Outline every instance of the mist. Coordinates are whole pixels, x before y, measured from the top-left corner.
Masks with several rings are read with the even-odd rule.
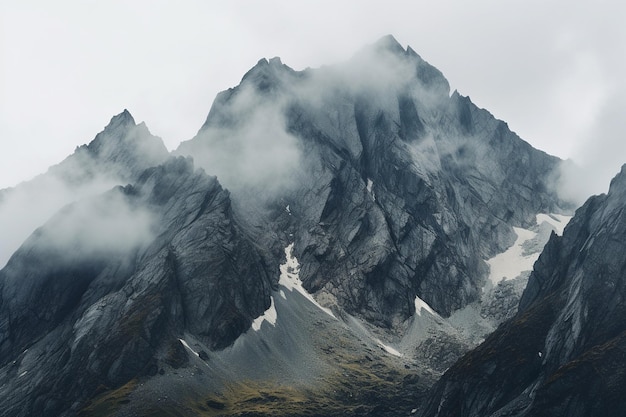
[[[556,187],[563,198],[573,201],[580,205],[588,198],[593,195],[608,192],[610,181],[620,170],[621,166],[626,163],[626,124],[624,120],[624,110],[626,106],[626,91],[616,91],[608,98],[604,102],[595,118],[594,122],[589,129],[581,134],[584,138],[576,150],[572,159],[561,165],[561,169],[557,176]]]
[[[156,216],[146,208],[134,203],[129,197],[125,195],[121,187],[116,187],[108,192],[67,205],[51,218],[45,225],[38,229],[26,243],[34,242],[40,248],[53,251],[56,260],[92,259],[124,254],[153,238],[156,224]]]
[[[273,197],[294,184],[294,179],[300,167],[302,155],[298,139],[287,131],[285,113],[286,98],[282,96],[270,97],[260,92],[254,86],[243,82],[237,89],[235,95],[219,110],[220,116],[229,121],[216,123],[202,129],[194,141],[183,143],[175,153],[192,156],[195,164],[216,177],[223,186],[236,194],[241,195],[250,192],[261,194],[267,198]]]
[[[27,183],[23,183],[16,188],[4,190],[0,202],[0,230],[2,230],[2,236],[0,240],[0,268],[4,267],[10,257],[37,227],[41,226],[55,213],[69,203],[98,194],[112,188],[116,183],[113,179],[104,177],[95,178],[87,184],[80,186],[73,186],[56,176],[48,175],[42,175]]]
[[[63,207],[73,202],[101,194],[117,185],[125,185],[146,168],[160,163],[169,155],[159,138],[152,136],[144,124],[137,125],[127,111],[113,117],[105,129],[97,135],[90,144],[77,147],[75,152],[60,163],[51,167],[47,172],[17,186],[0,191],[0,268],[4,267],[10,257],[37,227],[41,226]]]

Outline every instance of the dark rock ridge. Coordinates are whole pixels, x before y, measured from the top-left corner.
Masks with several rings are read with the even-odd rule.
[[[268,270],[255,245],[244,236],[233,219],[229,195],[214,178],[194,169],[190,161],[180,157],[143,172],[136,184],[116,188],[98,197],[68,206],[32,235],[15,254],[0,274],[0,394],[3,404],[2,416],[54,416],[69,410],[92,396],[99,387],[117,387],[138,376],[153,373],[164,363],[175,362],[175,350],[183,348],[176,339],[187,330],[212,349],[220,349],[232,343],[268,306],[271,276],[279,271]],[[82,222],[75,230],[67,230],[66,224]],[[67,236],[59,243],[59,224]],[[114,234],[104,245],[107,231]],[[116,224],[122,224],[124,228],[109,229]],[[82,236],[92,230],[95,235]]]
[[[450,96],[447,79],[411,49],[403,49],[391,35],[364,50],[343,65],[296,72],[277,59],[262,60],[246,74],[239,86],[219,94],[202,129],[194,139],[181,145],[177,153],[190,155],[211,174],[216,174],[233,193],[234,205],[246,211],[242,216],[267,236],[286,230],[292,233],[305,287],[329,302],[386,327],[401,322],[414,314],[413,301],[418,295],[444,317],[478,299],[488,269],[483,261],[511,245],[515,237],[511,226],[530,226],[539,212],[560,212],[569,207],[558,199],[549,183],[560,160],[535,149],[508,129],[507,125],[456,92]],[[246,147],[235,139],[247,122],[258,117],[258,108],[277,114],[281,133],[290,137],[286,145],[294,149],[299,161],[280,173],[290,180],[255,207],[263,204],[270,213],[249,210],[250,194],[263,194],[274,178],[258,183],[227,180],[235,168]],[[248,142],[264,145],[264,132],[253,132],[247,136]],[[216,150],[222,161],[229,161],[227,170],[217,167]]]
[[[421,416],[626,416],[626,401],[622,391],[626,383],[624,360],[626,353],[626,281],[623,274],[626,269],[625,247],[626,225],[626,165],[612,181],[608,194],[592,197],[577,211],[561,237],[552,235],[537,263],[520,302],[518,314],[499,328],[480,346],[463,357],[446,373],[433,389],[431,398]]]

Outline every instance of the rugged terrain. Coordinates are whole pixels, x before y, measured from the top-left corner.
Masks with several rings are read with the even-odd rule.
[[[561,161],[531,147],[490,114],[450,88],[443,75],[409,48],[403,48],[389,35],[337,66],[295,71],[276,59],[259,61],[243,78],[240,85],[219,94],[198,134],[169,155],[160,141],[124,111],[87,145],[37,179],[1,193],[0,213],[20,196],[36,197],[43,184],[61,183],[60,208],[42,210],[43,221],[29,221],[24,240],[0,272],[0,396],[6,416],[131,415],[393,415],[414,413],[439,375],[515,312],[531,266],[552,230],[561,231],[571,209],[552,186]]]
[[[626,165],[611,183],[609,194],[592,197],[579,209],[561,236],[552,235],[534,268],[520,303],[518,313],[489,336],[484,343],[457,362],[436,385],[422,416],[623,416],[626,412],[626,403],[624,398],[626,338],[624,271],[626,267],[624,252],[626,188]]]

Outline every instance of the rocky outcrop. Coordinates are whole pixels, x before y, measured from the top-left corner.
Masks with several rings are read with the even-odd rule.
[[[134,185],[116,188],[103,195],[67,207],[28,239],[0,273],[0,387],[4,415],[24,416],[31,415],[51,416],[76,412],[75,407],[99,390],[115,388],[139,376],[155,373],[164,363],[177,364],[175,351],[182,349],[183,363],[187,356],[177,339],[187,331],[211,348],[218,349],[231,344],[268,307],[270,286],[278,271],[266,266],[255,245],[247,239],[233,219],[229,195],[214,178],[195,170],[189,160],[177,158],[145,171]]]
[[[620,416],[626,414],[626,403],[621,393],[625,382],[623,360],[626,347],[624,313],[624,283],[626,218],[623,211],[626,198],[626,166],[612,182],[608,194],[592,197],[579,209],[561,237],[552,235],[537,263],[521,300],[518,314],[495,331],[482,345],[459,360],[434,387],[431,400],[422,412],[422,416],[582,416],[595,415]]]

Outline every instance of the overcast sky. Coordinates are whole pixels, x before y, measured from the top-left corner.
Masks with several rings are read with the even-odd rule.
[[[298,70],[346,60],[361,47],[391,33],[404,47],[408,45],[443,72],[455,89],[509,124],[510,128],[536,147],[564,158],[571,158],[611,176],[626,159],[623,142],[626,137],[626,7],[619,1],[473,0],[384,1],[199,1],[117,0],[47,1],[21,0],[0,2],[0,189],[30,178],[71,154],[76,146],[87,143],[118,113],[127,108],[138,122],[145,121],[152,133],[162,137],[169,149],[194,136],[204,121],[216,93],[238,84],[243,74],[261,58],[279,56],[284,63]]]

